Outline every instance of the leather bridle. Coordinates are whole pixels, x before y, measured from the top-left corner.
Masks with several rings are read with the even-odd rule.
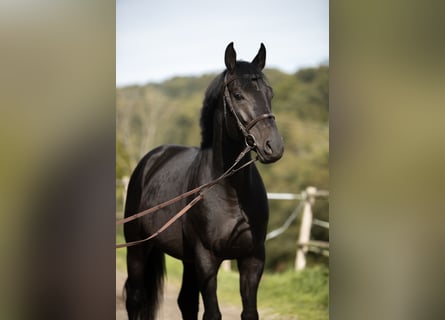
[[[259,122],[270,118],[275,119],[275,117],[272,113],[268,113],[262,114],[249,121],[247,124],[243,124],[239,116],[233,107],[232,101],[228,87],[229,83],[241,79],[246,79],[250,80],[265,79],[259,74],[246,74],[242,75],[232,76],[227,72],[224,79],[224,91],[223,95],[224,113],[226,116],[227,105],[231,113],[232,113],[236,120],[238,127],[244,136],[246,145],[252,148],[256,148],[256,140],[254,135],[250,133],[250,130]]]

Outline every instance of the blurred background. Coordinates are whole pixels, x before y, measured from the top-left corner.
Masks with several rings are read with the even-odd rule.
[[[271,277],[265,276],[267,296],[260,295],[259,305],[274,309],[269,312],[293,319],[328,319],[329,209],[329,168],[329,26],[328,1],[257,1],[253,4],[241,1],[226,1],[218,6],[207,1],[181,2],[168,0],[160,2],[132,1],[117,1],[116,14],[116,199],[117,218],[122,217],[126,187],[132,171],[138,162],[148,151],[161,144],[178,144],[198,147],[201,139],[199,121],[204,94],[211,81],[224,69],[224,49],[233,40],[238,59],[251,61],[257,53],[261,42],[265,44],[267,53],[265,74],[274,90],[273,108],[279,130],[285,140],[285,154],[280,161],[271,165],[257,164],[269,193],[288,194],[289,200],[271,199],[269,232],[273,232],[267,243],[266,270]],[[313,247],[307,253],[307,270],[298,271],[310,273],[310,277],[297,275],[295,267],[306,188],[311,186],[325,192],[325,196],[319,197],[311,204],[312,218],[322,223],[310,225],[310,240],[323,241],[323,248]],[[281,282],[281,289],[290,293],[278,295],[267,289],[271,280]],[[125,250],[118,250],[118,268],[125,268],[123,260]],[[224,296],[239,296],[237,279],[230,288],[232,293]],[[116,238],[123,243],[122,229],[118,228]],[[170,267],[171,273],[182,268]],[[224,278],[219,281],[227,283],[229,279]],[[231,277],[223,272],[220,277]],[[241,301],[231,301],[239,306]],[[231,269],[236,271],[236,262]]]
[[[221,41],[207,46],[214,53],[194,56],[215,61],[203,69],[183,70],[178,74],[116,81],[116,68],[119,15],[116,11],[123,1],[83,0],[70,3],[44,0],[18,0],[0,2],[0,215],[0,318],[5,319],[113,319],[116,315],[116,268],[115,231],[116,212],[122,211],[116,201],[116,105],[120,88],[168,84],[175,76],[199,78],[223,70],[223,49],[233,40],[240,58],[249,60],[257,52],[260,42],[264,42],[268,50],[267,66],[300,83],[294,76],[303,69],[323,69],[327,58],[313,54],[315,60],[302,65],[295,51],[291,57],[295,64],[288,69],[272,59],[295,42],[295,37],[277,46],[273,39],[283,33],[287,25],[313,17],[304,11],[290,10],[280,11],[269,2],[263,10],[256,0],[242,13],[237,8],[245,8],[241,2],[226,8],[224,3],[215,4],[215,12],[224,12],[228,22],[233,15],[256,17],[262,10],[268,12],[268,19],[243,25]],[[330,0],[329,7],[329,206],[330,211],[329,318],[345,320],[442,319],[444,312],[444,231],[445,219],[443,202],[445,153],[444,114],[444,86],[443,3],[439,1],[374,1]],[[305,296],[298,288],[313,288],[306,291],[310,297],[326,284],[313,285],[323,272],[312,267],[323,264],[313,260],[305,270],[315,272],[301,277],[287,295]],[[280,262],[271,264],[262,285],[275,274],[281,276],[293,267]],[[281,296],[289,277],[259,291]],[[255,32],[270,21],[284,29],[273,34]],[[278,179],[268,183],[269,191],[282,192],[281,186]],[[246,32],[252,35],[252,43],[240,41],[237,35]],[[277,120],[282,131],[288,125],[277,109]],[[299,28],[293,27],[295,34],[309,32],[309,22]],[[275,170],[288,160],[284,158],[269,168]],[[298,183],[290,182],[294,189],[285,189],[299,194]],[[296,18],[271,20],[277,14]],[[304,303],[297,313],[303,318],[301,310],[313,303]],[[286,143],[300,143],[306,132],[300,138]],[[319,312],[326,318],[326,307]],[[205,41],[196,37],[195,45]],[[203,27],[210,35],[213,29]],[[170,51],[163,50],[160,55],[167,55]],[[276,95],[274,108],[279,108]],[[295,244],[295,235],[289,243]]]

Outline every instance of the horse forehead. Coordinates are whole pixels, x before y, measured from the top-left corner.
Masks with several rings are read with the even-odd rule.
[[[254,92],[267,90],[267,86],[262,76],[258,75],[246,75],[240,78],[235,80],[232,88],[236,88],[237,87],[242,89],[246,91],[250,91]]]
[[[259,71],[258,67],[254,64],[244,61],[239,61],[236,63],[235,72],[235,73],[239,75],[246,74],[259,73]]]

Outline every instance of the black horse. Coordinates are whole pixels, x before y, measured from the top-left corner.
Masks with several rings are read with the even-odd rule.
[[[130,319],[154,319],[162,294],[164,270],[164,252],[182,261],[184,269],[182,285],[178,300],[183,319],[198,319],[199,291],[204,301],[204,319],[221,319],[216,293],[218,268],[224,259],[237,259],[240,276],[240,290],[243,304],[242,319],[258,319],[257,304],[257,290],[264,266],[265,256],[265,240],[268,218],[268,203],[264,185],[255,165],[250,165],[215,185],[196,206],[154,239],[128,248],[127,255],[128,278],[125,285],[127,311]],[[236,61],[236,53],[231,42],[225,50],[225,64],[227,69],[213,80],[206,92],[200,120],[202,139],[200,148],[171,145],[160,146],[144,156],[135,169],[130,180],[125,211],[126,217],[170,199],[182,193],[205,183],[219,176],[230,167],[247,144],[251,146],[261,163],[271,163],[280,159],[283,153],[283,143],[271,111],[272,90],[262,72],[265,65],[266,51],[263,43],[253,62]],[[191,200],[185,199],[154,213],[128,223],[123,227],[127,243],[143,239],[155,232]],[[253,158],[248,152],[238,165],[246,163]]]

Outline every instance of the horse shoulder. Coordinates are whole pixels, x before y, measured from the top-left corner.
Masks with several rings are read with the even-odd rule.
[[[174,145],[162,145],[152,150],[143,157],[134,172],[135,177],[134,182],[138,184],[141,191],[140,209],[144,209],[151,205],[154,205],[167,200],[185,191],[186,186],[183,182],[187,174],[188,168],[198,152],[197,148]]]
[[[162,145],[147,153],[141,161],[143,164],[143,176],[146,178],[150,178],[156,174],[160,173],[165,172],[166,168],[171,171],[179,171],[185,167],[189,166],[198,152],[198,148],[176,145]]]

